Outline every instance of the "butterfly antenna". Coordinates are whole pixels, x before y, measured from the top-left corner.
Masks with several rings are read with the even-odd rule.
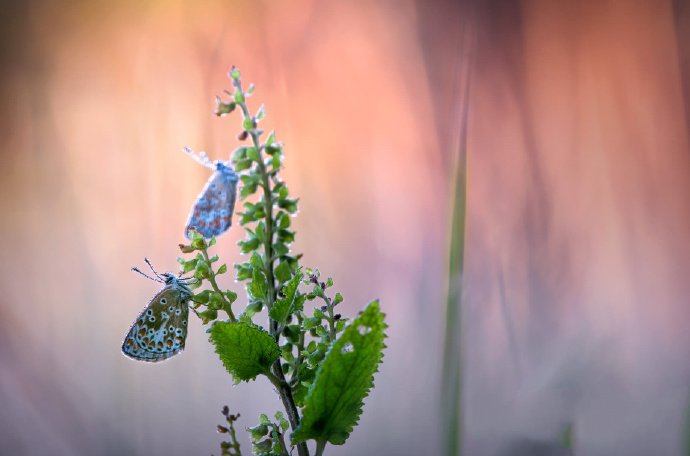
[[[154,278],[142,272],[139,268],[135,267],[133,267],[132,270],[133,271],[138,273],[142,275],[150,280],[157,282],[162,282],[161,280]]]
[[[179,279],[183,281],[187,281],[191,279],[196,279],[193,274],[188,277],[183,277],[184,272],[181,271],[178,275],[178,279]]]
[[[205,152],[201,151],[199,154],[195,154],[190,148],[186,147],[182,150],[191,157],[201,165],[211,169],[216,169],[212,162],[208,157]]]
[[[157,278],[164,282],[165,280],[164,278],[159,275],[152,265],[152,264],[149,259],[145,257],[144,260],[149,267]]]

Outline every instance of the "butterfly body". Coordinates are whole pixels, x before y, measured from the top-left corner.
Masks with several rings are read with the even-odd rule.
[[[210,238],[224,233],[231,225],[231,220],[234,209],[238,176],[230,167],[221,162],[215,162],[215,173],[210,177],[204,188],[198,197],[189,215],[185,230],[186,237],[190,238],[190,229],[194,228],[205,238]]]
[[[164,360],[178,353],[184,349],[187,332],[189,310],[188,303],[193,294],[184,279],[180,279],[169,273],[161,274],[165,284],[164,288],[155,295],[134,322],[125,338],[122,347],[122,352],[127,356],[136,360],[155,362]]]

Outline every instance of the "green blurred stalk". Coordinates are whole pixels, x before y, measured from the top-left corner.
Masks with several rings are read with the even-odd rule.
[[[687,402],[686,409],[683,426],[683,436],[682,434],[683,442],[683,456],[690,456],[690,398]]]
[[[455,161],[451,199],[451,212],[449,246],[448,285],[446,307],[446,317],[445,340],[443,359],[442,388],[441,406],[444,455],[453,456],[462,455],[462,436],[463,424],[462,401],[463,357],[464,346],[462,326],[463,282],[465,247],[467,189],[467,117],[469,85],[467,81],[461,116],[460,138]]]

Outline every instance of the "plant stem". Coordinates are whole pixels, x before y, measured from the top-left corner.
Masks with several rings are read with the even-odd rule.
[[[454,174],[452,183],[450,232],[448,266],[448,285],[446,307],[446,318],[441,395],[442,399],[442,442],[443,454],[450,456],[460,456],[463,452],[464,423],[463,416],[463,366],[465,346],[463,327],[463,286],[466,228],[467,198],[467,125],[470,87],[469,64],[464,82],[459,137],[453,168]]]
[[[321,299],[326,303],[326,306],[329,316],[327,320],[329,324],[330,335],[331,341],[334,341],[336,337],[336,333],[334,319],[333,307],[331,299],[325,294],[325,287],[321,287],[321,285],[315,275],[311,277],[311,282],[322,289],[322,291],[320,294]]]
[[[253,144],[259,155],[258,166],[262,179],[262,185],[264,192],[264,209],[266,225],[266,234],[264,242],[264,249],[265,253],[264,264],[265,271],[267,275],[268,289],[268,294],[266,304],[269,310],[271,309],[275,300],[275,284],[273,266],[273,257],[272,253],[273,247],[273,203],[270,179],[263,160],[262,149],[256,129],[248,131],[252,139]],[[253,119],[245,102],[238,103],[242,111],[244,119]],[[237,79],[233,82],[238,92],[243,93],[240,80]],[[270,320],[270,327],[273,334],[276,329],[276,322]]]
[[[210,272],[210,276],[208,277],[208,281],[211,285],[214,291],[218,293],[227,304],[227,312],[232,322],[236,322],[236,318],[231,308],[231,304],[226,298],[225,294],[221,291],[216,282],[214,274],[212,268],[209,267]],[[210,259],[207,250],[207,248],[203,248],[201,251],[204,258],[210,267],[211,264]]]
[[[335,320],[334,316],[332,303],[330,299],[326,296],[324,291],[323,299],[326,303],[326,305],[329,316],[328,320],[330,333],[331,341],[335,341],[336,335],[335,324]]]
[[[321,456],[323,453],[326,445],[326,441],[322,440],[318,440],[317,443],[315,456]]]
[[[289,452],[286,445],[284,438],[284,435],[279,427],[274,425],[274,430],[277,432],[278,436],[278,440],[281,450],[281,456],[289,456]]]
[[[273,239],[274,235],[273,198],[271,184],[262,153],[262,148],[256,128],[248,131],[252,139],[253,144],[259,154],[258,169],[262,178],[262,186],[264,193],[264,214],[266,225],[266,230],[264,242],[264,267],[268,285],[267,289],[266,306],[270,311],[275,301],[275,282],[273,264]],[[300,420],[299,413],[294,401],[291,388],[287,383],[284,376],[279,357],[272,366],[273,374],[278,380],[273,382],[277,389],[286,411],[293,431],[299,426]],[[280,335],[278,331],[278,322],[269,317],[269,324],[270,332],[278,342]],[[236,104],[241,108],[244,119],[253,119],[246,104],[246,100]],[[302,442],[297,444],[298,456],[310,456],[306,443]],[[233,84],[238,92],[243,94],[240,79],[234,79]]]
[[[230,420],[232,421],[229,421],[229,431],[231,439],[232,444],[231,445],[234,449],[236,453],[236,456],[241,456],[240,444],[239,443],[236,436],[236,431],[234,425],[234,420]]]

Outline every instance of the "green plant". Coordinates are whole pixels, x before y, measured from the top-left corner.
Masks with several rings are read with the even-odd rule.
[[[237,139],[250,142],[239,147],[232,153],[232,163],[240,178],[239,199],[244,202],[242,212],[236,213],[247,237],[239,243],[240,251],[249,256],[247,261],[235,265],[236,279],[246,285],[247,300],[241,311],[236,313],[238,293],[223,288],[217,279],[229,270],[210,249],[217,243],[214,237],[208,240],[197,232],[192,232],[190,244],[180,244],[181,252],[195,256],[179,259],[183,273],[192,273],[204,288],[192,297],[192,307],[205,325],[209,325],[210,340],[223,364],[236,383],[264,376],[273,384],[284,406],[287,419],[280,412],[275,414],[275,423],[262,414],[258,425],[249,428],[255,453],[263,455],[288,455],[294,445],[300,456],[309,455],[308,440],[315,441],[315,455],[322,454],[327,443],[343,445],[360,418],[364,399],[373,385],[373,376],[382,360],[386,325],[377,301],[372,302],[354,319],[343,318],[335,309],[343,300],[341,293],[332,293],[333,279],[323,280],[318,270],[300,265],[301,255],[292,255],[290,247],[296,236],[290,224],[298,209],[298,199],[290,197],[288,187],[280,177],[284,150],[272,132],[262,141],[264,133],[258,126],[265,114],[263,106],[252,116],[245,100],[255,91],[253,85],[243,91],[239,70],[233,68],[229,74],[234,90],[225,92],[229,99],[217,98],[216,116],[224,116],[238,110],[242,116],[242,129]],[[229,427],[220,426],[218,431],[230,434],[231,439],[220,446],[224,454],[241,454],[234,435],[234,416],[224,409]],[[256,321],[265,317],[265,327]],[[288,424],[293,432],[288,436]]]

